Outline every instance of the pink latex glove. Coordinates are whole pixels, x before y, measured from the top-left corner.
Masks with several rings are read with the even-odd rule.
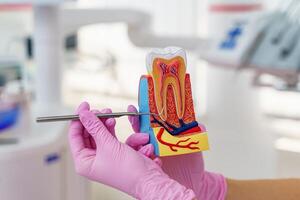
[[[190,200],[195,198],[194,192],[181,185],[177,182],[169,178],[156,163],[147,157],[137,152],[127,145],[120,142],[116,138],[114,129],[115,123],[115,119],[98,119],[90,109],[88,103],[84,102],[79,107],[77,111],[80,117],[80,121],[72,121],[69,130],[69,141],[76,171],[77,173],[90,179],[110,186],[120,190],[136,198],[148,200],[161,199],[183,199]],[[111,109],[101,110],[106,113],[111,112]]]
[[[209,172],[205,171],[204,167],[204,163],[202,153],[196,153],[174,156],[163,157],[159,158],[155,158],[154,152],[154,148],[152,144],[148,144],[149,142],[149,138],[148,134],[143,133],[139,133],[139,128],[140,126],[138,117],[130,116],[129,120],[135,133],[130,136],[127,140],[126,143],[134,149],[147,156],[155,159],[154,161],[161,165],[164,172],[168,174],[171,178],[177,181],[188,188],[191,188],[195,193],[197,199],[206,200],[224,200],[226,195],[227,187],[226,180],[222,175]],[[128,108],[128,112],[137,112],[137,110],[134,106],[130,105]]]

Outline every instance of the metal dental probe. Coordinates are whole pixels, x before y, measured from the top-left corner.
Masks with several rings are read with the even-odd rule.
[[[124,116],[132,116],[149,115],[153,115],[157,116],[157,114],[153,113],[145,113],[127,112],[118,112],[114,113],[100,113],[95,115],[99,118],[116,118]],[[79,115],[63,115],[59,116],[55,116],[39,117],[36,118],[36,122],[51,122],[60,121],[75,120],[79,120]]]

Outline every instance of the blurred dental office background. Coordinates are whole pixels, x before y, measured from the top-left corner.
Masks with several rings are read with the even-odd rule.
[[[179,46],[187,50],[187,65],[191,78],[194,102],[198,121],[206,125],[209,134],[210,150],[204,153],[206,168],[232,178],[243,179],[300,177],[300,103],[300,91],[298,81],[300,65],[299,11],[300,1],[294,0],[285,1],[229,0],[182,1],[178,0],[39,0],[0,0],[0,178],[0,194],[2,200],[29,200],[42,199],[46,200],[121,199],[132,199],[127,195],[103,185],[88,181],[75,174],[66,139],[68,123],[63,122],[43,124],[37,124],[34,119],[38,116],[66,114],[72,113],[80,102],[87,101],[95,108],[99,109],[109,107],[116,111],[125,111],[129,104],[137,105],[139,76],[146,73],[145,56],[154,47]],[[116,129],[118,138],[123,142],[132,132],[126,118],[118,118]]]

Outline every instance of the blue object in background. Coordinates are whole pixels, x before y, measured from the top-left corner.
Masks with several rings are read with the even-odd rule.
[[[0,110],[0,132],[1,134],[1,130],[5,129],[12,126],[13,125],[17,122],[19,114],[20,114],[20,107],[19,105],[15,105],[15,106],[10,108],[6,110]]]
[[[240,25],[236,25],[238,26],[234,27],[228,31],[227,36],[227,38],[223,41],[221,42],[220,47],[222,49],[234,49],[236,47],[237,43],[237,38],[241,35],[243,31],[241,26]]]
[[[60,159],[60,155],[57,153],[52,153],[47,155],[46,155],[44,159],[45,163],[49,165],[50,164],[52,164],[58,162]]]

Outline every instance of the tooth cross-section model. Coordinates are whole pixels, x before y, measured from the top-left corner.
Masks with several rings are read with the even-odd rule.
[[[159,156],[167,156],[191,153],[196,152],[203,151],[208,149],[208,140],[205,128],[199,125],[195,118],[190,80],[190,76],[186,72],[186,55],[183,49],[176,47],[168,47],[164,49],[155,49],[148,54],[146,62],[148,75],[143,75],[140,80],[139,91],[139,106],[140,112],[150,112],[156,114],[148,116],[146,115],[141,116],[141,131],[150,134],[150,142],[155,146],[155,154]]]

